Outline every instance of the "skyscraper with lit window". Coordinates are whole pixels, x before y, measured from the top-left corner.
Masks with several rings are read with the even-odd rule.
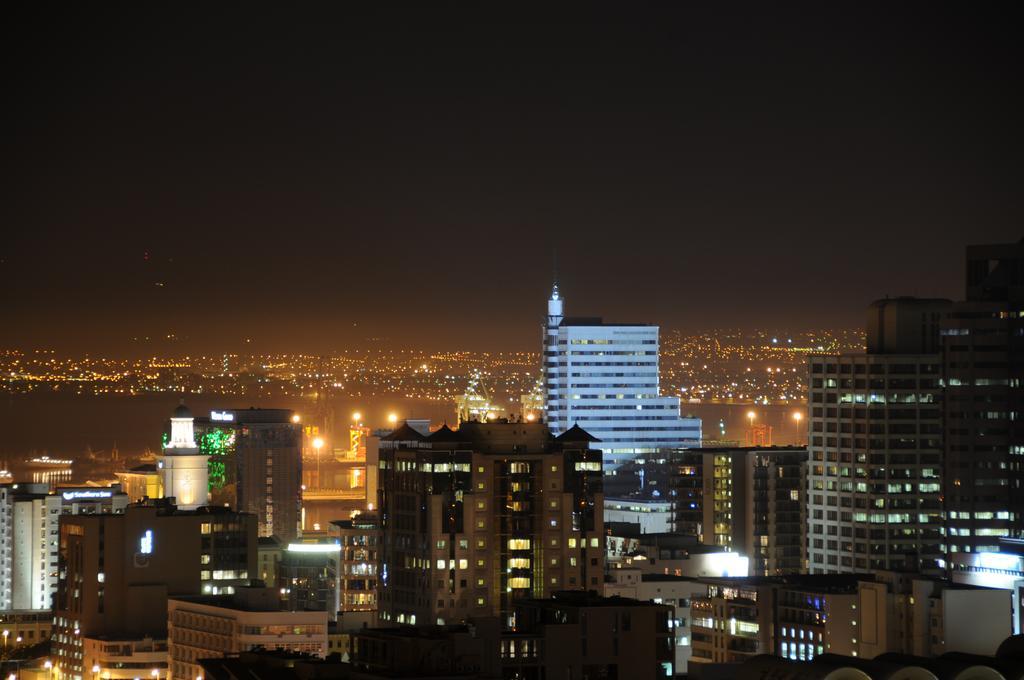
[[[564,302],[556,282],[549,300],[543,340],[542,365],[544,384],[546,422],[553,433],[559,434],[577,424],[601,441],[606,472],[612,472],[624,461],[638,458],[661,449],[701,446],[701,421],[697,418],[681,418],[679,397],[659,395],[659,327],[645,324],[606,324],[599,318],[565,317],[563,308]]]
[[[603,501],[600,451],[589,446],[595,439],[576,426],[555,438],[542,423],[498,421],[462,423],[457,431],[444,427],[426,436],[405,425],[381,440],[379,505],[381,530],[378,609],[381,622],[430,624],[462,622],[471,617],[500,616],[507,622],[516,599],[548,597],[559,590],[600,590],[604,572]]]
[[[1000,551],[1000,538],[1024,539],[1024,394],[1024,240],[1015,244],[971,246],[966,251],[966,299],[955,304],[942,327],[943,378],[945,382],[944,419],[946,523],[951,567],[956,570],[978,566],[979,555]]]
[[[284,544],[294,540],[299,530],[301,514],[302,456],[302,429],[293,410],[286,409],[247,408],[211,411],[209,418],[197,418],[195,423],[196,437],[201,449],[209,451],[211,489],[215,498],[241,511],[257,515],[259,537],[277,536]]]
[[[943,568],[942,504],[942,390],[940,382],[939,325],[951,303],[947,300],[900,298],[876,301],[868,309],[867,352],[809,357],[809,447],[807,502],[807,560],[810,573],[849,573],[876,570],[936,573]]]

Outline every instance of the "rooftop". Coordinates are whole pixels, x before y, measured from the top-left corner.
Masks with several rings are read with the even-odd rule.
[[[551,608],[556,608],[568,606],[573,607],[639,607],[662,606],[649,601],[644,601],[618,596],[607,597],[598,595],[596,591],[589,591],[576,590],[572,591],[558,591],[552,594],[551,598],[545,599],[528,599],[520,600],[519,603],[530,607]]]

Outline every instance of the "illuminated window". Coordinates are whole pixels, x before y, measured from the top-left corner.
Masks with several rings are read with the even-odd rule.
[[[513,538],[508,540],[508,550],[526,550],[530,549],[531,545],[530,539],[517,538]]]

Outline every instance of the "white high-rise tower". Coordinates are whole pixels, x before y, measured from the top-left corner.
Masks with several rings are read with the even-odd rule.
[[[700,446],[702,421],[696,418],[681,418],[679,398],[659,395],[659,327],[645,324],[606,324],[599,318],[564,317],[563,299],[555,282],[548,304],[542,361],[546,421],[553,434],[558,435],[576,424],[600,440],[592,447],[603,449],[604,469],[612,472],[624,462],[661,449]]]
[[[182,402],[175,410],[171,418],[171,436],[159,463],[163,480],[164,496],[175,498],[178,508],[186,510],[193,510],[208,503],[208,457],[200,452],[194,440],[193,417],[188,408]]]

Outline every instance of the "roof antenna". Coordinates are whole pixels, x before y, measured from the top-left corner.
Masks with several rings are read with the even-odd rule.
[[[553,276],[552,295],[552,299],[559,299],[558,270],[557,246],[552,246],[552,268]]]

